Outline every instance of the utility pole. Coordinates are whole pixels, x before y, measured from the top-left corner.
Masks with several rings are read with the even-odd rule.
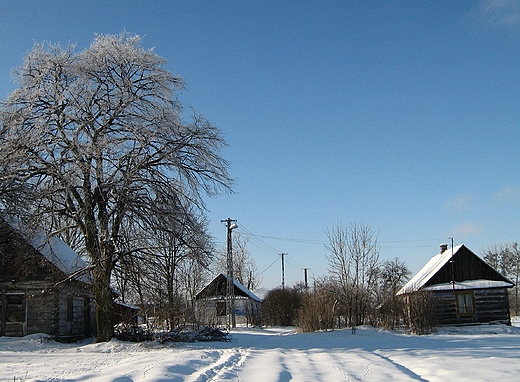
[[[288,255],[284,253],[281,253],[281,258],[282,276],[282,289],[286,288],[285,287],[285,278],[284,261],[284,256]]]
[[[232,230],[238,228],[235,220],[229,218],[221,221],[226,223],[227,229],[227,281],[226,294],[227,300],[228,324],[228,328],[235,328],[236,326],[235,306],[234,285],[233,265],[232,246]]]
[[[453,250],[454,242],[454,238],[452,237],[448,238],[451,240],[451,261],[450,259],[451,267],[451,281],[453,290],[455,293],[455,279],[454,260],[453,258],[454,254],[454,248]]]
[[[308,272],[309,268],[305,268],[303,269],[304,271],[304,277],[305,287],[307,291],[308,289]]]

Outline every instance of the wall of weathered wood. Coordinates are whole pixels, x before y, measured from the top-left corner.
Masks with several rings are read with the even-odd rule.
[[[81,283],[70,282],[58,287],[39,281],[27,282],[10,284],[0,283],[0,335],[13,336],[21,336],[38,333],[45,333],[61,339],[73,339],[90,336],[95,333],[95,320],[94,305],[89,292]],[[5,314],[9,309],[7,296],[14,294],[23,296],[23,318],[16,317],[10,318]]]
[[[76,280],[68,280],[66,274],[44,256],[27,241],[25,237],[0,218],[0,335],[19,336],[37,333],[46,333],[64,339],[95,335],[95,325],[94,300],[87,284]],[[23,296],[21,304],[8,304],[9,300],[14,301],[16,296]]]
[[[474,291],[475,303],[475,311],[474,315],[458,315],[454,291],[438,291],[432,292],[435,299],[435,314],[439,325],[461,324],[484,323],[488,322],[510,324],[510,318],[508,294],[506,289],[499,288],[495,289],[480,289]]]

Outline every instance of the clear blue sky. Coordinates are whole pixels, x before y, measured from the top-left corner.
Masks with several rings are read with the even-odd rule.
[[[0,99],[4,99],[16,87],[9,75],[36,41],[74,42],[80,51],[92,41],[96,33],[106,34],[127,31],[144,36],[144,47],[156,47],[156,52],[168,60],[168,69],[185,79],[189,87],[179,97],[221,128],[229,145],[223,154],[232,164],[229,172],[237,179],[236,194],[208,200],[211,232],[222,245],[227,232],[220,219],[238,219],[239,231],[252,233],[249,249],[268,288],[281,284],[280,261],[267,270],[281,252],[287,253],[286,285],[303,280],[303,268],[310,268],[310,276],[318,277],[327,274],[325,255],[326,231],[336,223],[363,222],[379,233],[382,259],[401,258],[415,274],[438,249],[438,244],[454,236],[455,244],[464,243],[478,254],[493,244],[520,240],[520,2],[511,0],[493,1],[118,1],[0,1]]]

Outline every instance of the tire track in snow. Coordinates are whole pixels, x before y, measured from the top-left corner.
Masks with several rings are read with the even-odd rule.
[[[334,356],[327,352],[324,352],[323,349],[317,349],[314,351],[306,352],[310,365],[313,365],[314,372],[324,377],[319,380],[331,380],[331,378],[336,381],[343,380],[349,382],[360,380],[368,376],[371,370],[370,367],[370,363],[363,360],[358,359],[358,355],[344,353],[338,356]]]
[[[202,370],[191,377],[188,381],[195,382],[215,381],[224,380],[238,380],[238,373],[247,357],[249,353],[247,349],[239,348],[233,348],[235,349],[222,350],[217,360]]]

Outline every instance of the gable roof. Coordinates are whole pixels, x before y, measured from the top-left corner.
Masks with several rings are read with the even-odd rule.
[[[222,298],[226,296],[227,292],[227,283],[228,277],[222,273],[217,276],[204,288],[196,295],[196,299],[209,298]],[[243,285],[237,279],[233,279],[234,283],[234,295],[237,296],[249,298],[253,300],[258,302],[262,302],[263,300],[257,296]]]
[[[62,240],[57,237],[47,235],[41,228],[33,229],[20,221],[20,219],[11,216],[7,217],[5,216],[1,218],[12,229],[22,236],[24,240],[44,257],[48,261],[59,269],[65,276],[74,276],[74,278],[85,283],[89,283],[89,279],[88,272],[79,272],[88,268],[87,263]],[[79,273],[79,275],[74,274]]]
[[[424,267],[397,292],[397,295],[412,293],[422,289],[427,290],[471,289],[482,288],[509,288],[514,286],[514,284],[495,270],[462,244],[435,255],[430,259]],[[465,277],[461,280],[456,278],[453,284],[450,279],[446,279],[446,273],[452,273],[447,269],[452,258],[455,260],[456,268],[456,274],[462,277],[462,271],[469,266],[479,266],[483,271],[475,277],[468,277],[469,272],[466,270]],[[464,260],[466,262],[462,265],[457,264]],[[444,276],[438,276],[443,270]]]
[[[49,237],[41,230],[33,233],[32,237],[29,238],[30,244],[42,254],[46,259],[52,263],[65,274],[68,275],[79,271],[86,268],[87,264],[63,241],[56,237]]]

